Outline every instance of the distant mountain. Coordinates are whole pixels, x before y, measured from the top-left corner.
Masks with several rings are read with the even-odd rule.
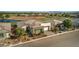
[[[38,13],[70,13],[75,14],[79,14],[79,11],[0,11],[0,13],[31,13],[29,12]]]

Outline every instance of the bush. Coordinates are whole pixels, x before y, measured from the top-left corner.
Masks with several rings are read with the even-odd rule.
[[[72,26],[72,21],[68,19],[65,19],[63,22],[64,26],[67,28],[71,28]]]
[[[20,28],[16,28],[15,32],[16,36],[21,36],[25,35],[25,31],[24,30]]]

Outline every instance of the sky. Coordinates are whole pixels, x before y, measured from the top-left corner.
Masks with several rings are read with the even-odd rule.
[[[0,0],[0,11],[79,11],[79,1],[77,0]]]

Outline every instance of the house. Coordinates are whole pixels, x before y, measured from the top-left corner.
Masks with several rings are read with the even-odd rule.
[[[33,34],[37,34],[41,32],[42,28],[43,27],[39,25],[41,25],[41,22],[34,20],[24,20],[26,21],[17,22],[17,27],[24,29],[26,32],[28,25],[32,28],[32,32]]]
[[[26,30],[26,28],[28,25],[32,27],[37,26],[41,25],[39,24],[41,23],[35,20],[23,20],[25,21],[17,22],[17,27],[21,28],[25,30]]]
[[[10,35],[9,35],[11,31],[11,23],[0,23],[0,39],[5,39],[10,37]]]
[[[0,30],[0,40],[3,39],[10,38],[9,33],[8,31],[4,30]]]
[[[46,31],[53,30],[57,24],[61,24],[62,22],[62,21],[50,19],[44,21],[42,21],[41,26],[43,26],[44,31]]]
[[[17,20],[5,19],[0,19],[0,39],[5,39],[10,37],[9,33],[10,35],[11,33],[12,23],[16,23],[17,21]]]
[[[39,27],[43,28],[44,31],[47,31],[51,29],[51,22],[44,22],[33,20],[29,20],[20,22],[17,23],[18,27],[23,28],[25,30],[27,29],[25,28],[29,25],[33,28],[39,28]]]
[[[63,21],[57,20],[53,20],[55,26],[58,27],[59,31],[65,31],[66,29],[63,23]]]

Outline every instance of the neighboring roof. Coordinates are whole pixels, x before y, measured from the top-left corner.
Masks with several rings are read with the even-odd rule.
[[[33,27],[34,26],[38,26],[42,23],[41,22],[34,20],[24,20],[26,21],[22,21],[17,23],[18,27],[26,26],[29,25]]]
[[[57,20],[53,20],[55,25],[62,23],[62,21]]]
[[[11,30],[11,23],[0,23],[0,30],[12,31]]]
[[[41,24],[41,22],[39,21],[34,20],[32,19],[33,20],[28,20],[24,23],[32,25],[35,24]]]

